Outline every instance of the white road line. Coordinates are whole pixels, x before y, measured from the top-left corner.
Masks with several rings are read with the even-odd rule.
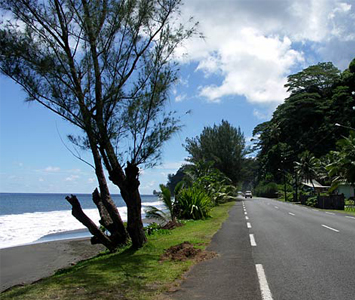
[[[255,246],[253,247],[257,246],[255,239],[254,234],[249,234],[251,246]]]
[[[335,215],[335,213],[327,212],[324,213],[331,215]]]
[[[251,223],[249,222],[247,222],[247,228],[252,228]]]
[[[247,215],[247,212],[245,210],[244,214]]]
[[[244,217],[246,218],[244,219],[249,220],[249,217],[247,216]]]
[[[322,227],[323,227],[336,232],[339,232],[339,230],[333,228],[326,225],[323,225],[322,223]]]
[[[256,269],[259,281],[260,288],[262,297],[263,300],[273,300],[272,296],[267,280],[264,269],[262,264],[256,264]]]
[[[279,207],[275,206],[276,209],[279,209]]]
[[[345,216],[346,218],[355,219],[355,217],[347,216]]]
[[[294,216],[296,215],[290,212],[287,214]]]

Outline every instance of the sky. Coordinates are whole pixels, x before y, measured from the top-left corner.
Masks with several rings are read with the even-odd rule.
[[[274,110],[288,95],[284,87],[288,76],[316,63],[330,61],[341,70],[346,69],[355,55],[355,0],[350,0],[228,0],[189,0],[182,6],[181,17],[182,23],[192,16],[199,22],[198,30],[204,34],[204,39],[195,37],[187,41],[177,50],[176,57],[180,65],[179,81],[172,89],[167,109],[176,110],[184,127],[165,144],[161,164],[153,169],[141,170],[140,194],[151,194],[154,189],[159,190],[159,184],[166,184],[168,174],[175,173],[188,156],[183,146],[186,139],[198,136],[206,126],[212,126],[226,120],[234,126],[240,127],[249,145],[255,126],[270,119]],[[97,186],[94,170],[89,166],[72,155],[73,149],[66,136],[77,131],[73,126],[37,103],[25,103],[26,95],[19,86],[4,76],[0,74],[0,192],[45,193],[91,193]],[[80,152],[82,158],[91,162],[90,153]],[[110,184],[111,193],[119,193],[118,188]]]

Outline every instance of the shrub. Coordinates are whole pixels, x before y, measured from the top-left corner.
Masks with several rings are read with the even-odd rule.
[[[316,207],[318,202],[317,200],[317,196],[311,196],[313,197],[309,197],[306,202],[306,205],[312,207]]]
[[[260,182],[254,191],[255,195],[261,197],[273,198],[277,198],[278,192],[278,187],[276,183],[270,182],[271,183]]]
[[[182,219],[195,219],[193,220],[203,219],[207,218],[212,205],[212,202],[210,198],[204,190],[194,186],[189,188],[181,190],[178,197],[178,201],[177,205],[178,211],[178,217]]]

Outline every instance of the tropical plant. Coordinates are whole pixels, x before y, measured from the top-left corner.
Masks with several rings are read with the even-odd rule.
[[[318,161],[312,153],[307,150],[307,151],[303,152],[299,157],[299,161],[295,163],[295,169],[301,179],[312,184],[314,190],[314,181],[317,177],[317,169]]]
[[[333,151],[332,153],[334,161],[327,166],[327,169],[331,177],[334,177],[333,182],[333,188],[337,186],[340,182],[347,182],[353,184],[355,183],[355,131],[351,130],[349,136],[342,139],[337,142],[338,151]]]
[[[212,207],[212,202],[209,196],[204,190],[197,186],[194,186],[187,188],[180,191],[177,203],[178,213],[178,217],[182,219],[195,219],[193,220],[204,219],[209,216],[209,212]]]
[[[159,199],[163,202],[164,206],[164,209],[159,209],[156,207],[152,206],[148,206],[145,211],[146,215],[147,218],[151,219],[155,219],[162,222],[166,223],[170,221],[176,223],[176,217],[174,207],[174,202],[170,192],[169,188],[161,184],[160,187],[161,191],[159,194]]]

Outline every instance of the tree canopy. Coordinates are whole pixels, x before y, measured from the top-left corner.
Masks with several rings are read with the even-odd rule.
[[[196,164],[200,161],[213,162],[213,166],[222,172],[233,181],[234,184],[241,180],[242,176],[241,172],[242,168],[242,163],[246,153],[245,142],[244,136],[240,129],[234,127],[227,121],[222,120],[221,125],[215,125],[212,127],[205,127],[200,135],[194,138],[187,138],[185,148],[189,155],[188,161]]]
[[[176,47],[195,32],[195,23],[186,29],[183,25],[176,23],[176,17],[179,13],[180,0],[106,0],[82,1],[56,0],[41,1],[31,0],[1,0],[0,8],[9,14],[9,19],[0,31],[0,71],[21,85],[27,93],[29,101],[36,101],[83,130],[83,135],[68,137],[74,144],[92,152],[95,170],[100,189],[95,200],[100,199],[98,206],[103,220],[106,211],[112,220],[104,223],[108,225],[114,219],[121,223],[117,210],[115,214],[103,169],[104,164],[109,174],[109,179],[118,186],[128,209],[128,222],[127,229],[134,246],[140,247],[145,241],[141,216],[141,201],[139,193],[139,165],[152,166],[159,162],[163,143],[181,127],[174,113],[165,110],[169,89],[176,79],[177,69],[171,58]]]
[[[294,162],[298,160],[298,156],[307,150],[319,158],[336,149],[336,144],[343,134],[347,135],[347,130],[343,127],[336,127],[335,122],[350,127],[355,127],[355,121],[353,108],[355,104],[354,96],[355,86],[354,59],[347,69],[341,72],[331,63],[320,63],[288,77],[288,81],[285,87],[292,93],[282,104],[277,107],[270,121],[262,123],[255,127],[253,134],[256,138],[256,146],[260,168],[260,173],[264,176],[268,173],[272,174],[276,180],[280,179],[281,175],[278,169],[281,168],[289,172],[294,173]]]

